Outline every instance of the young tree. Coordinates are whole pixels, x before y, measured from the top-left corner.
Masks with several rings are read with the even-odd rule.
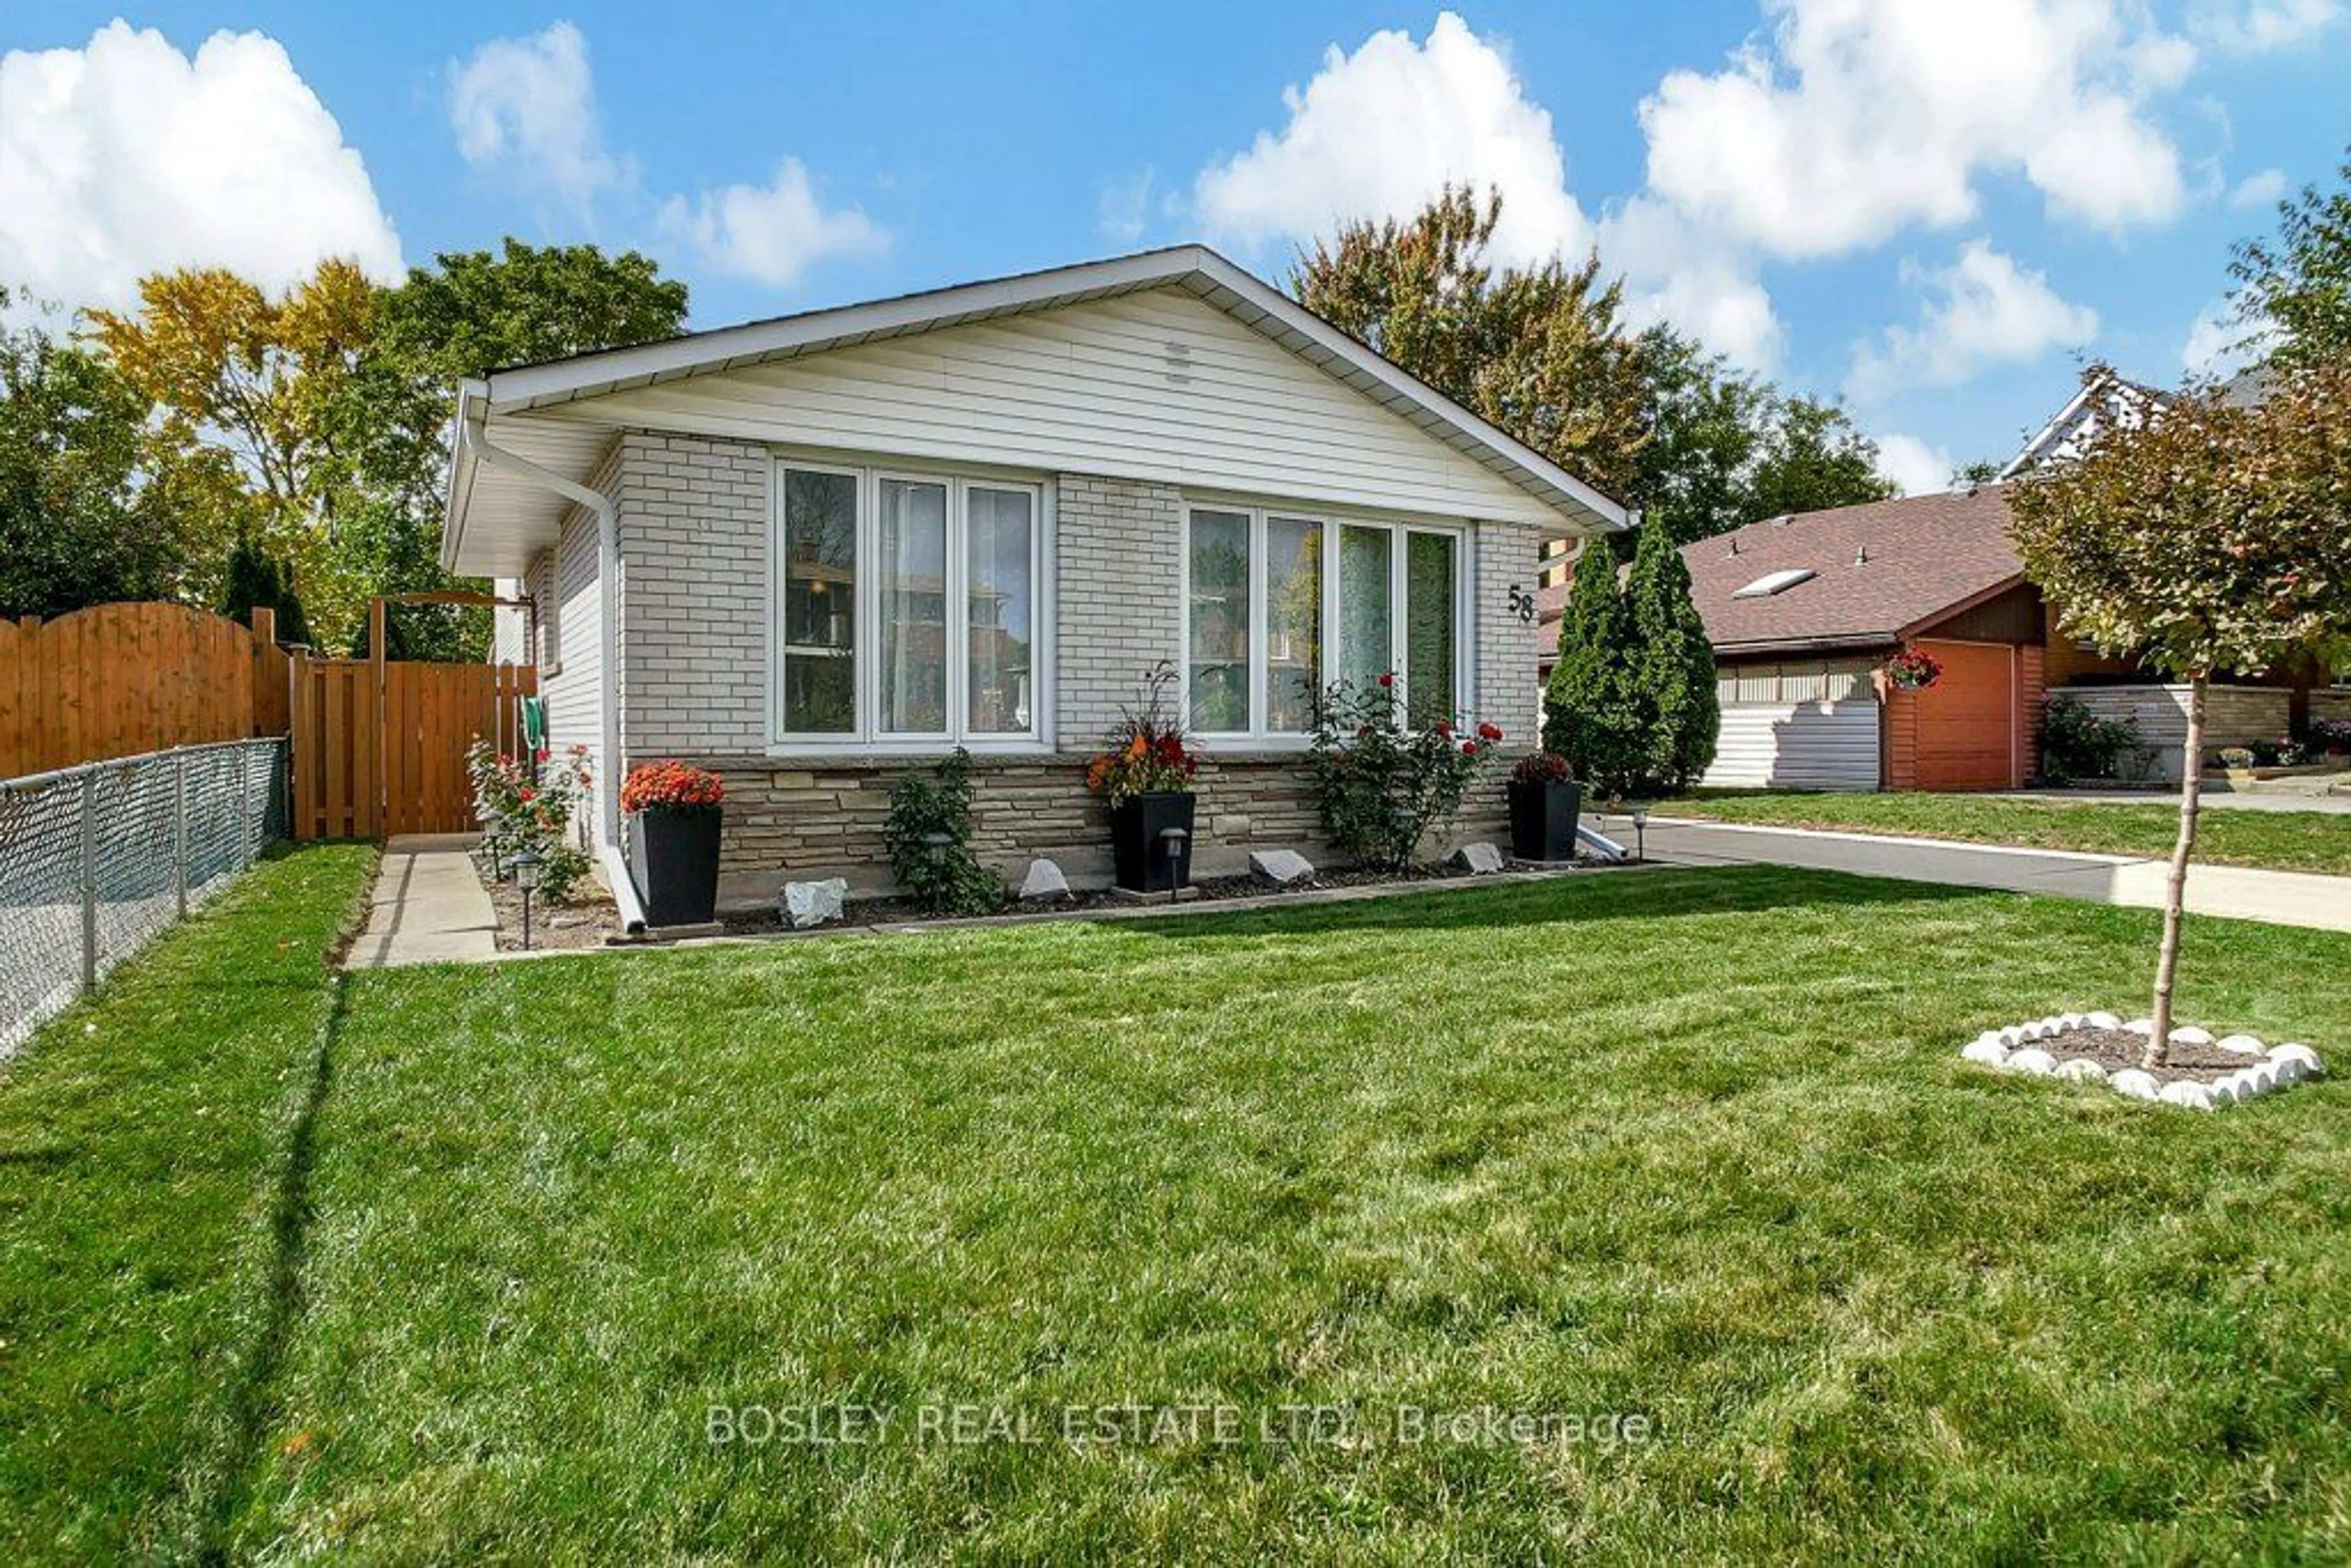
[[[2062,628],[2113,654],[2143,659],[2189,686],[2179,829],[2168,876],[2147,1063],[2161,1066],[2168,1043],[2184,891],[2198,826],[2207,684],[2217,671],[2257,674],[2307,651],[2333,656],[2351,642],[2351,364],[2339,358],[2286,372],[2260,408],[2231,407],[2217,388],[2183,393],[2148,422],[2105,425],[2078,461],[2027,480],[2011,497],[2014,535],[2029,574],[2060,610]]]
[[[140,478],[144,401],[99,358],[30,326],[0,331],[0,616],[52,616],[99,602],[171,597],[182,588],[188,551],[176,511]],[[7,307],[9,292],[0,287],[0,311]]]
[[[1644,524],[1625,590],[1625,617],[1630,634],[1622,650],[1627,680],[1641,695],[1640,707],[1648,721],[1641,733],[1644,773],[1635,792],[1644,796],[1677,792],[1697,781],[1714,759],[1720,726],[1714,653],[1694,601],[1687,564],[1663,522]]]

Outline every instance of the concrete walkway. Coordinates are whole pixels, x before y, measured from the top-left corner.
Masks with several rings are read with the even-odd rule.
[[[1646,850],[1652,859],[1687,864],[1769,863],[1900,879],[2074,898],[2118,905],[2160,908],[2164,901],[2168,862],[2126,857],[1972,844],[1946,841],[1652,818],[1646,829]],[[2335,931],[2351,931],[2351,878],[2195,863],[2187,881],[2186,906],[2192,912]]]
[[[495,913],[468,852],[477,840],[475,834],[396,835],[387,842],[365,926],[344,961],[346,969],[373,969],[437,962],[483,962],[497,958]]]

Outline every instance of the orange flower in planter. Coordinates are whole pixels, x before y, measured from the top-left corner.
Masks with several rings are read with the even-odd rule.
[[[717,807],[724,799],[724,784],[716,774],[671,758],[640,764],[631,770],[622,787],[621,801],[623,810],[632,813],[658,809]]]

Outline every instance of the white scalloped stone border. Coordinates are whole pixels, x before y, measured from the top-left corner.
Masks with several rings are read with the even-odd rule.
[[[2217,1039],[2208,1030],[2193,1026],[2173,1029],[2169,1040],[2178,1045],[2210,1045],[2246,1059],[2246,1065],[2209,1084],[2179,1081],[2160,1087],[2152,1075],[2135,1068],[2110,1073],[2088,1057],[2060,1061],[2040,1044],[2073,1029],[2126,1030],[2147,1036],[2154,1032],[2151,1019],[2122,1020],[2110,1012],[2058,1014],[1985,1032],[1959,1051],[1961,1059],[1991,1069],[2081,1082],[2103,1082],[2126,1097],[2208,1113],[2323,1076],[2325,1069],[2316,1052],[2308,1045],[2292,1041],[2267,1048],[2257,1037],[2241,1033]]]

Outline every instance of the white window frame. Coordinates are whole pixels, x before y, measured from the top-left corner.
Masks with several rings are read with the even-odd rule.
[[[1473,711],[1476,699],[1474,658],[1473,531],[1464,524],[1369,517],[1308,505],[1187,497],[1182,507],[1178,557],[1179,637],[1178,678],[1184,723],[1192,729],[1192,530],[1196,511],[1246,516],[1249,519],[1249,727],[1244,730],[1195,730],[1202,741],[1271,749],[1304,749],[1312,742],[1311,734],[1267,729],[1267,662],[1265,645],[1269,518],[1313,523],[1322,530],[1322,622],[1318,691],[1328,691],[1341,664],[1339,559],[1341,528],[1356,528],[1387,532],[1390,537],[1390,645],[1385,668],[1395,674],[1396,700],[1409,706],[1407,659],[1408,538],[1413,534],[1438,535],[1452,540],[1454,575],[1453,662],[1456,704],[1461,712]]]
[[[1042,754],[1052,750],[1051,721],[1053,601],[1050,538],[1052,517],[1050,486],[1040,480],[888,461],[863,463],[779,454],[773,458],[770,487],[768,706],[770,755],[940,754],[960,746],[977,754]],[[854,691],[854,728],[849,733],[789,731],[784,712],[785,475],[793,470],[853,477],[856,485],[854,619],[851,653]],[[884,480],[945,486],[947,496],[946,551],[946,727],[937,733],[881,731],[881,582],[879,569],[880,488]],[[1029,497],[1030,726],[1022,733],[980,732],[969,728],[968,492],[974,489],[1019,492]]]

